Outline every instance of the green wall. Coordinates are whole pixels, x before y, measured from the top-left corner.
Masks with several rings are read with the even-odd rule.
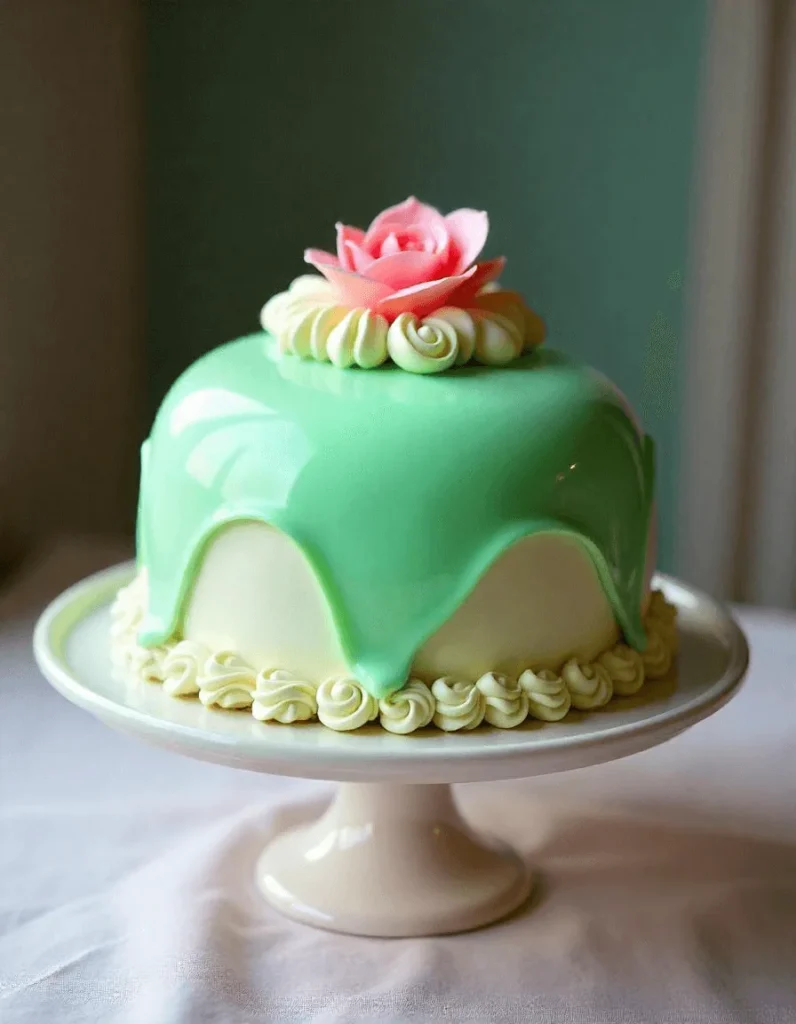
[[[553,342],[610,374],[642,412],[658,443],[662,565],[672,567],[678,438],[679,352],[700,57],[704,44],[703,0],[316,0],[275,4],[260,0],[193,0],[189,3],[149,2],[149,346],[152,408],[187,362],[218,343],[256,328],[261,303],[301,271],[304,246],[333,248],[333,221],[365,225],[376,211],[413,193],[445,210],[464,205],[489,209],[493,228],[487,254],[508,256],[507,283],[522,290],[547,319]]]

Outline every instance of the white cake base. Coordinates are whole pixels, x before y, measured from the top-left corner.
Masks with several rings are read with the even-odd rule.
[[[529,872],[517,855],[500,848],[462,822],[451,799],[448,783],[523,777],[588,766],[643,750],[673,737],[716,711],[734,695],[746,669],[749,652],[740,629],[722,605],[671,579],[659,576],[655,582],[678,608],[681,643],[676,687],[666,680],[650,684],[640,694],[596,712],[551,724],[534,723],[512,730],[483,728],[461,736],[432,731],[401,737],[373,728],[342,735],[313,722],[298,727],[264,726],[247,715],[236,715],[169,698],[159,686],[127,686],[112,675],[109,652],[109,609],[117,589],[131,579],[135,568],[128,564],[96,575],[68,590],[45,611],[35,629],[34,652],[44,675],[64,696],[115,728],[189,756],[256,771],[370,785],[342,786],[337,800],[317,823],[276,838],[264,851],[258,866],[258,885],[272,905],[305,922],[345,932],[385,936],[438,934],[489,924],[521,904],[530,890]]]
[[[542,533],[516,542],[493,563],[458,609],[417,652],[411,674],[432,680],[444,675],[466,680],[493,671],[517,677],[528,665],[554,668],[573,657],[588,663],[619,640],[615,618],[594,567],[582,546],[572,538]],[[212,650],[235,650],[251,665],[287,668],[298,677],[315,682],[349,673],[326,600],[310,566],[295,543],[278,529],[257,522],[242,522],[221,529],[208,546],[185,608],[183,636]]]

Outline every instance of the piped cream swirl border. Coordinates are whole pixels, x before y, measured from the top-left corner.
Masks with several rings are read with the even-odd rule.
[[[648,637],[648,648],[641,654],[620,643],[603,652],[589,664],[571,658],[556,669],[528,667],[517,679],[492,671],[473,681],[443,676],[429,684],[415,677],[389,696],[376,701],[353,677],[330,678],[317,685],[286,670],[250,666],[236,651],[212,651],[194,642],[175,640],[150,650],[139,645],[136,638],[148,596],[144,571],[118,593],[111,610],[111,650],[113,663],[124,676],[142,683],[162,683],[168,696],[179,698],[197,697],[205,706],[233,710],[247,709],[258,721],[288,724],[317,720],[334,731],[354,731],[375,720],[388,732],[404,735],[432,725],[446,732],[467,731],[486,723],[501,729],[515,728],[528,718],[544,722],[560,721],[574,708],[583,711],[604,707],[613,697],[635,695],[647,680],[661,679],[669,673],[678,648],[677,610],[659,590],[653,593],[644,622]]]
[[[389,359],[406,371],[419,374],[434,374],[473,360],[486,365],[498,366],[507,364],[545,339],[544,321],[527,307],[518,293],[498,288],[482,292],[469,308],[443,307],[422,318],[403,312],[390,325],[383,316],[366,308],[350,308],[339,304],[333,286],[323,278],[313,275],[303,275],[293,281],[288,290],[276,295],[261,310],[261,326],[276,338],[280,352],[345,368],[353,366],[371,370]]]

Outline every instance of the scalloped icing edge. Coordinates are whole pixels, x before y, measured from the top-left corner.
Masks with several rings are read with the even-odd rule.
[[[112,606],[111,651],[113,665],[128,679],[149,684],[165,684],[166,693],[175,698],[197,697],[204,705],[229,710],[249,710],[259,722],[287,724],[316,721],[335,731],[354,731],[375,720],[387,731],[404,735],[431,726],[450,732],[475,729],[483,723],[499,728],[515,728],[529,718],[546,722],[563,720],[572,708],[583,711],[599,709],[615,697],[635,695],[647,679],[663,679],[670,671],[678,650],[677,610],[659,590],[653,591],[643,623],[651,643],[641,654],[621,643],[610,646],[589,664],[568,659],[557,670],[528,668],[515,679],[492,671],[473,681],[441,676],[430,684],[412,677],[401,688],[380,701],[368,694],[357,680],[348,676],[316,683],[307,681],[285,669],[254,668],[233,651],[212,651],[193,641],[173,640],[154,648],[145,648],[137,642],[137,631],[146,607],[146,576],[140,572],[130,584],[120,589]],[[217,686],[218,664],[224,661],[235,664],[235,701],[218,698],[227,691]],[[323,696],[341,682],[347,697],[338,709]],[[628,677],[628,665],[635,667]]]

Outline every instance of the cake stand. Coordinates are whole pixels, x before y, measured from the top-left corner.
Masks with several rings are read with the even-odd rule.
[[[748,664],[748,648],[740,629],[722,605],[676,580],[659,575],[655,582],[678,608],[681,643],[677,677],[646,684],[635,697],[616,700],[599,712],[572,714],[559,724],[527,723],[511,731],[482,727],[468,733],[448,734],[428,729],[409,736],[394,736],[374,726],[349,734],[338,734],[315,723],[289,726],[259,724],[249,713],[206,710],[197,700],[169,698],[158,685],[120,681],[112,672],[108,647],[110,605],[118,588],[133,577],[132,563],[97,573],[66,591],[45,610],[36,626],[33,649],[43,674],[64,696],[114,728],[185,755],[237,768],[341,783],[329,808],[317,822],[277,836],[260,855],[256,879],[265,899],[288,916],[319,927],[368,936],[413,936],[456,932],[492,923],[518,908],[532,892],[532,873],[519,855],[498,840],[482,835],[459,815],[451,788],[452,783],[520,778],[584,767],[633,754],[670,739],[719,709],[736,692]]]

